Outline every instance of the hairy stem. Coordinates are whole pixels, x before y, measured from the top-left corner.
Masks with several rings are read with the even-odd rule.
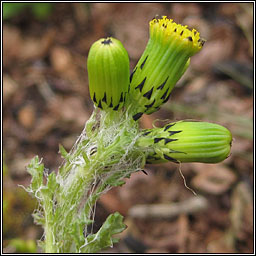
[[[49,253],[52,252],[70,252],[74,251],[74,247],[79,248],[75,243],[73,238],[74,234],[70,231],[73,227],[79,230],[82,235],[76,238],[81,247],[85,243],[87,232],[87,227],[86,223],[91,223],[92,211],[94,205],[102,193],[114,186],[120,185],[124,177],[128,177],[131,173],[140,169],[145,162],[144,157],[135,145],[136,140],[139,133],[138,124],[133,121],[131,117],[120,112],[107,112],[101,111],[98,115],[94,112],[92,116],[74,147],[66,157],[66,161],[55,178],[59,186],[55,191],[53,197],[46,200],[44,210],[46,222],[45,225],[45,251]],[[85,131],[90,135],[90,141],[88,138]]]

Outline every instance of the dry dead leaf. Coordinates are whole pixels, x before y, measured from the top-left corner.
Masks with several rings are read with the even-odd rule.
[[[18,59],[23,43],[21,36],[20,30],[17,28],[13,26],[7,26],[6,24],[3,28],[3,64],[4,66],[8,66],[13,60],[14,62],[17,57]]]
[[[27,129],[30,129],[34,127],[36,119],[36,111],[33,105],[29,104],[26,104],[19,110],[18,115],[18,119],[21,124]]]
[[[207,237],[208,243],[206,240],[207,246],[207,253],[223,254],[228,253],[234,253],[235,251],[235,249],[229,246],[224,238],[225,238],[225,233],[222,231],[216,229],[212,229],[214,230],[211,230]]]
[[[47,114],[45,114],[39,119],[34,129],[33,130],[32,134],[30,134],[30,138],[31,142],[43,141],[43,139],[47,133],[53,129],[57,125],[57,121],[55,117],[51,115]]]
[[[129,206],[125,203],[121,203],[124,201],[121,201],[117,193],[117,188],[113,188],[113,189],[108,192],[109,193],[104,194],[100,197],[99,201],[104,207],[106,209],[110,212],[120,212],[123,216],[127,215],[128,207]]]
[[[3,75],[3,103],[5,104],[15,93],[18,88],[18,84],[9,76],[7,75]]]
[[[246,213],[247,214],[247,218],[246,219],[248,224],[249,230],[250,228],[252,233],[253,229],[253,201],[252,194],[247,184],[243,182],[240,182],[235,188],[233,191],[231,199],[231,205],[232,203],[230,214],[231,226],[229,230],[229,233],[233,236],[233,240],[238,239],[242,240],[246,238],[246,235],[243,228],[245,221],[244,222]]]
[[[89,119],[88,113],[85,109],[82,98],[78,97],[66,97],[66,98],[56,96],[49,104],[49,111],[55,115],[57,121],[58,120],[62,120],[65,122],[72,122],[76,124],[80,127],[84,127],[85,121]]]
[[[179,245],[178,253],[185,253],[186,251],[187,240],[189,235],[189,223],[187,215],[181,214],[178,219],[179,231],[177,235],[177,241]]]
[[[210,70],[214,64],[220,61],[225,60],[231,57],[232,57],[233,49],[233,44],[229,41],[231,40],[214,40],[212,41],[207,41],[204,45],[203,50],[199,52],[196,56],[196,58],[192,58],[191,61],[191,66],[196,70],[203,72],[210,71]]]
[[[197,189],[211,194],[218,195],[223,193],[227,191],[230,187],[236,180],[237,178],[233,171],[223,165],[219,164],[218,165],[200,164],[196,164],[192,167],[197,173],[197,175],[192,179],[191,183],[193,187]]]

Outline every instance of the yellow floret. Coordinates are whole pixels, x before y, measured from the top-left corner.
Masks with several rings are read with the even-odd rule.
[[[151,39],[155,39],[162,40],[163,43],[170,43],[174,41],[172,40],[178,40],[180,44],[189,48],[193,53],[194,54],[199,51],[202,47],[205,41],[206,40],[204,40],[200,38],[200,33],[198,32],[194,29],[190,30],[185,26],[178,24],[175,23],[172,19],[168,19],[167,16],[162,16],[162,18],[154,18],[154,19],[150,21],[150,35]]]

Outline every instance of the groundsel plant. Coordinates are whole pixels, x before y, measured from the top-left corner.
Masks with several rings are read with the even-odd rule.
[[[190,30],[185,26],[180,25],[165,16],[150,20],[149,26],[150,38],[144,52],[130,76],[129,67],[129,58],[126,50],[120,41],[110,37],[99,40],[93,44],[89,52],[87,63],[90,96],[94,104],[95,108],[82,133],[69,153],[60,145],[60,152],[64,161],[57,172],[46,172],[43,163],[36,156],[26,168],[32,177],[31,185],[25,189],[39,201],[39,206],[33,215],[36,223],[42,225],[44,229],[44,236],[40,244],[45,253],[93,253],[112,246],[117,240],[113,235],[122,232],[126,227],[123,222],[123,217],[118,213],[111,214],[106,220],[97,233],[93,233],[91,228],[94,222],[95,204],[101,195],[114,186],[120,186],[125,183],[124,178],[129,178],[132,173],[143,170],[145,164],[158,163],[169,161],[176,163],[189,162],[217,163],[227,158],[230,153],[232,138],[231,133],[225,128],[217,124],[193,121],[181,121],[170,123],[161,128],[146,129],[140,130],[138,121],[143,114],[150,114],[156,111],[168,100],[174,86],[189,66],[190,58],[202,49],[204,43],[196,29]]]

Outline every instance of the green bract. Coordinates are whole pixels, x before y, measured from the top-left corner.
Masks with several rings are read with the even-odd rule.
[[[214,163],[220,162],[227,158],[230,153],[232,138],[230,131],[224,127],[217,124],[205,122],[178,121],[178,122],[171,123],[162,128],[157,128],[144,130],[137,143],[146,153],[147,163],[158,163],[172,161],[177,163],[182,162],[191,162]]]
[[[97,107],[104,110],[108,109],[112,109],[116,111],[120,109],[123,105],[125,101],[127,95],[129,83],[129,58],[127,52],[120,41],[116,39],[109,37],[110,38],[101,39],[95,42],[90,49],[88,57],[87,64],[89,83],[90,96],[94,103]]]

